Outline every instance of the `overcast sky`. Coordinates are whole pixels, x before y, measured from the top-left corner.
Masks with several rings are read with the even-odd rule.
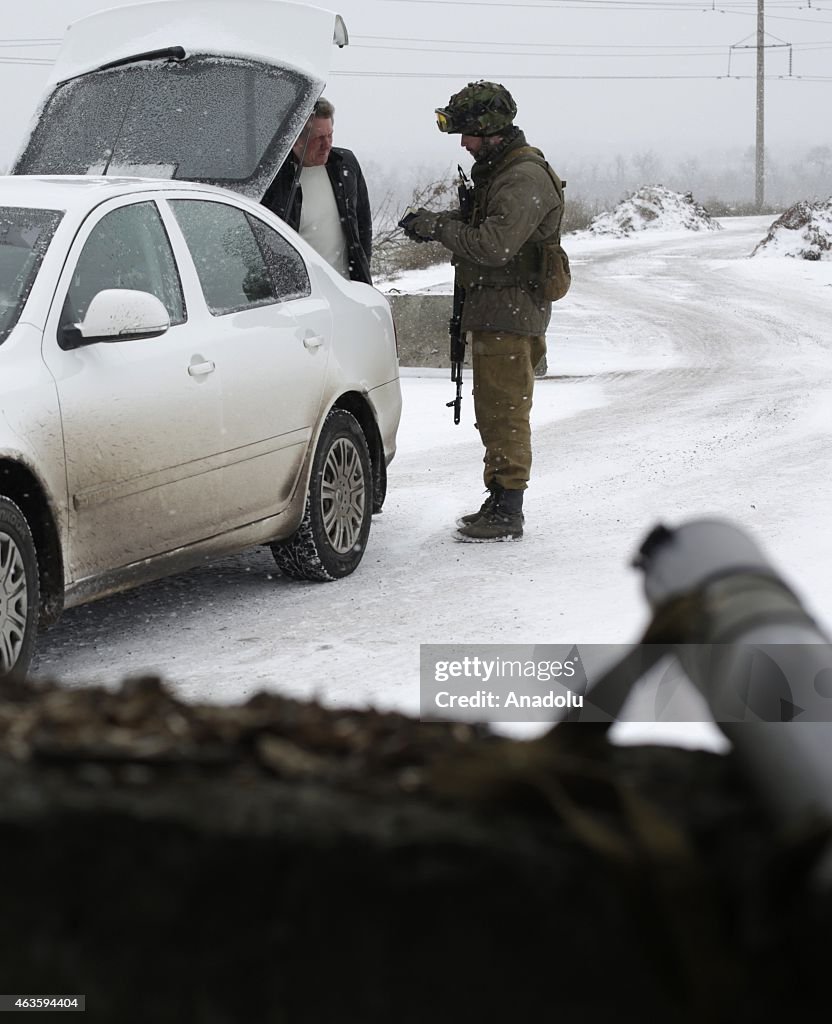
[[[518,123],[565,175],[571,162],[595,156],[629,155],[651,149],[658,154],[707,156],[709,152],[755,144],[755,52],[757,0],[523,0],[515,3],[481,0],[342,0],[324,5],[343,14],[350,34],[350,47],[332,53],[332,76],[326,92],[336,105],[336,141],[381,164],[456,162],[458,139],[439,134],[432,111],[468,81],[479,78],[503,81],[519,103]],[[832,145],[829,111],[832,98],[832,0],[766,0],[767,42],[778,46],[767,49],[766,138],[771,151],[799,152],[815,145]],[[30,0],[19,5],[3,0],[0,76],[2,91],[0,166],[12,160],[42,90],[61,35],[69,23],[102,7],[123,6],[128,0]]]

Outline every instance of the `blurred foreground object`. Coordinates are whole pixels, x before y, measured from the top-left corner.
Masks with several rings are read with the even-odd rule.
[[[829,892],[807,886],[827,836],[823,759],[815,745],[794,749],[805,730],[829,727],[793,721],[810,694],[793,687],[788,721],[734,724],[732,755],[654,747],[618,747],[606,741],[606,726],[565,722],[537,740],[519,743],[467,724],[420,722],[395,713],[329,708],[263,693],[236,707],[186,704],[150,678],[125,682],[118,690],[0,681],[0,839],[7,885],[0,923],[0,991],[83,992],[89,1022],[256,1024],[371,1024],[548,1019],[608,1024],[611,1020],[781,1024],[824,998],[832,916]],[[702,690],[719,700],[732,662],[715,661],[724,678],[709,676],[689,645],[728,646],[768,628],[781,629],[792,646],[815,634],[817,654],[827,642],[747,537],[725,524],[706,523],[653,532],[639,555],[655,617],[629,668],[645,665],[645,651],[679,654]],[[605,697],[626,697],[637,674],[623,687],[611,671]],[[765,804],[777,811],[784,826],[773,832]]]
[[[665,656],[674,655],[706,701],[716,723],[731,742],[744,770],[785,836],[815,835],[828,840],[832,823],[832,644],[755,542],[738,527],[720,520],[693,520],[673,530],[659,524],[644,541],[633,564],[644,573],[644,590],[654,615],[640,643],[588,691],[585,710],[573,713],[571,721],[613,722],[637,682]],[[828,850],[819,861],[815,880],[827,887],[832,883],[832,854]]]

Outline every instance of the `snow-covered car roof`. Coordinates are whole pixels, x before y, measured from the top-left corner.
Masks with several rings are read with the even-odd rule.
[[[16,174],[124,174],[196,181],[230,188],[257,200],[262,199],[322,92],[333,43],[346,46],[347,32],[341,17],[328,10],[278,0],[239,0],[233,4],[214,0],[165,0],[102,11],[70,26],[37,117],[12,171]]]

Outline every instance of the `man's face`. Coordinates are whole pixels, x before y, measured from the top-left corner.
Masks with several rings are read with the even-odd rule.
[[[312,119],[309,125],[301,135],[293,148],[293,152],[298,159],[302,158],[303,166],[321,166],[326,164],[333,144],[333,122],[331,118],[316,118]]]
[[[502,136],[480,136],[462,135],[460,145],[476,160],[480,160],[485,158],[491,150],[495,148],[502,140]]]
[[[484,141],[483,137],[462,134],[460,145],[467,150],[470,155],[476,159],[482,149]]]

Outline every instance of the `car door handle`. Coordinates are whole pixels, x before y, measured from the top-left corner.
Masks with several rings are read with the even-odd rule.
[[[325,340],[323,336],[308,336],[303,339],[304,346],[309,350],[317,349],[323,344]]]
[[[215,363],[211,360],[190,364],[188,368],[188,374],[194,377],[206,375],[212,373],[215,369]]]

